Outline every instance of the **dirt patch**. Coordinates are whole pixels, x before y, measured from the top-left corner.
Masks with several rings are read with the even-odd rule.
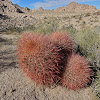
[[[41,89],[38,85],[37,87],[34,82],[27,78],[23,72],[18,68],[11,68],[13,69],[8,69],[0,74],[0,99],[3,100],[96,100],[93,92],[91,88],[82,89],[77,91],[69,90],[65,89],[67,88],[61,88],[63,87],[59,86],[52,88],[45,88],[41,87]]]

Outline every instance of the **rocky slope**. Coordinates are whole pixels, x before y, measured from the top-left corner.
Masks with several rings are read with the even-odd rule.
[[[21,28],[31,25],[36,25],[41,22],[44,22],[45,24],[45,19],[47,20],[56,19],[57,22],[60,26],[61,28],[63,25],[67,25],[67,26],[71,25],[71,23],[74,24],[74,28],[77,28],[78,23],[80,27],[80,21],[84,22],[84,20],[90,19],[91,21],[96,20],[96,23],[98,23],[94,26],[98,26],[99,20],[100,22],[99,16],[96,15],[95,12],[98,12],[98,15],[100,15],[99,13],[100,11],[97,10],[96,7],[83,4],[79,4],[75,2],[71,2],[71,3],[64,7],[60,7],[55,10],[46,10],[41,7],[38,9],[34,9],[32,10],[26,7],[25,8],[18,6],[20,5],[14,4],[9,0],[0,0],[0,30],[1,32],[6,30],[10,27],[21,27]],[[89,15],[85,15],[86,12]],[[73,23],[73,21],[76,21],[76,24],[75,22]],[[87,22],[90,23],[92,26],[91,22]],[[93,19],[91,18],[89,17],[93,17]],[[88,18],[84,17],[87,16]],[[89,13],[91,12],[92,14]],[[79,22],[78,20],[79,18]],[[80,28],[79,26],[78,28]],[[77,15],[79,16],[76,16]]]
[[[35,21],[36,22],[33,17],[27,15],[29,14],[26,14],[30,12],[30,9],[26,7],[25,8],[18,6],[20,5],[14,4],[9,0],[1,0],[0,3],[0,31],[2,31],[8,29],[10,27],[23,27],[32,23],[33,25]]]
[[[10,0],[1,0],[0,3],[0,13],[5,13],[3,14],[13,12],[23,13],[24,12],[15,5],[13,4],[12,3]],[[23,9],[23,8],[22,7],[22,9]]]
[[[55,10],[55,11],[60,12],[92,12],[97,10],[96,7],[87,5],[85,4],[79,4],[75,2],[71,2],[71,3],[64,7],[60,7]]]

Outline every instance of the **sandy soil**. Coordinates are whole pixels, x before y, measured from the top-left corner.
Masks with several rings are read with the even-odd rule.
[[[26,76],[21,70],[18,64],[17,63],[16,49],[17,39],[18,41],[18,36],[16,35],[8,35],[0,34],[0,100],[97,100],[95,96],[95,94],[92,87],[88,87],[77,91],[69,90],[60,86],[58,86],[50,88],[40,87],[35,85],[35,83],[28,78]]]

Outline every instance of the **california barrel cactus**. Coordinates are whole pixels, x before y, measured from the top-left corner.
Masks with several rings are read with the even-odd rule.
[[[83,58],[85,57],[82,57],[78,54],[74,54],[74,53],[70,56],[69,57],[67,60],[67,63],[65,67],[66,68],[64,73],[63,76],[62,81],[61,79],[61,84],[69,89],[78,90],[76,89],[82,88],[87,86],[87,85],[90,81],[91,80],[90,77],[92,74],[92,72],[89,65],[88,66],[88,62]]]
[[[79,54],[74,54],[73,51],[73,44],[72,40],[66,33],[58,32],[53,33],[49,36],[47,35],[43,35],[31,32],[29,32],[22,35],[18,43],[18,60],[19,64],[24,72],[25,72],[27,76],[31,78],[36,84],[40,84],[42,87],[42,85],[49,86],[53,85],[57,83],[61,84],[61,85],[74,90],[81,88],[88,86],[86,85],[91,81],[90,76],[93,75],[89,65],[88,64],[88,63],[83,56],[82,58]]]
[[[73,44],[72,40],[66,33],[62,32],[55,32],[51,34],[50,37],[53,41],[58,43],[59,45],[63,45],[62,46],[66,51],[67,55],[71,54],[73,49]]]
[[[18,57],[19,63],[21,67],[23,70],[27,75],[28,76],[38,84],[45,85],[51,85],[56,83],[61,79],[60,77],[64,66],[64,62],[66,54],[64,49],[63,48],[63,47],[56,43],[54,43],[47,37],[49,36],[44,36],[39,34],[29,33],[25,33],[25,35],[24,33],[19,41],[18,46]]]

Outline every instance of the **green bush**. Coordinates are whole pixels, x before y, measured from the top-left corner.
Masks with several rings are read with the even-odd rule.
[[[6,30],[8,30],[7,33],[7,34],[11,34],[15,32],[19,33],[23,30],[21,28],[17,27],[10,27]]]
[[[73,37],[74,37],[74,36],[77,31],[74,27],[73,29],[73,25],[69,25],[68,27],[64,26],[60,29],[60,31],[65,32],[69,35]]]
[[[98,70],[97,75],[95,82],[95,90],[98,97],[100,98],[100,70],[99,72]]]
[[[30,25],[25,27],[24,27],[22,31],[34,31],[35,30],[35,26],[34,25]]]
[[[47,34],[51,34],[53,32],[57,31],[57,22],[53,20],[47,22],[37,25],[39,26],[36,26],[34,31],[40,33]]]
[[[82,30],[77,33],[75,37],[76,43],[79,47],[78,49],[81,49],[79,50],[82,55],[85,55],[88,60],[88,62],[89,60],[91,64],[95,66],[97,61],[95,60],[99,60],[97,58],[98,55],[99,57],[99,52],[98,52],[100,49],[100,34],[99,34],[94,30],[89,29],[91,28],[86,28]]]
[[[44,34],[51,34],[53,32],[57,31],[57,26],[58,28],[57,22],[54,20],[50,20],[48,21],[42,22],[36,25],[30,25],[28,26],[23,28],[23,31],[33,31],[37,33]]]

